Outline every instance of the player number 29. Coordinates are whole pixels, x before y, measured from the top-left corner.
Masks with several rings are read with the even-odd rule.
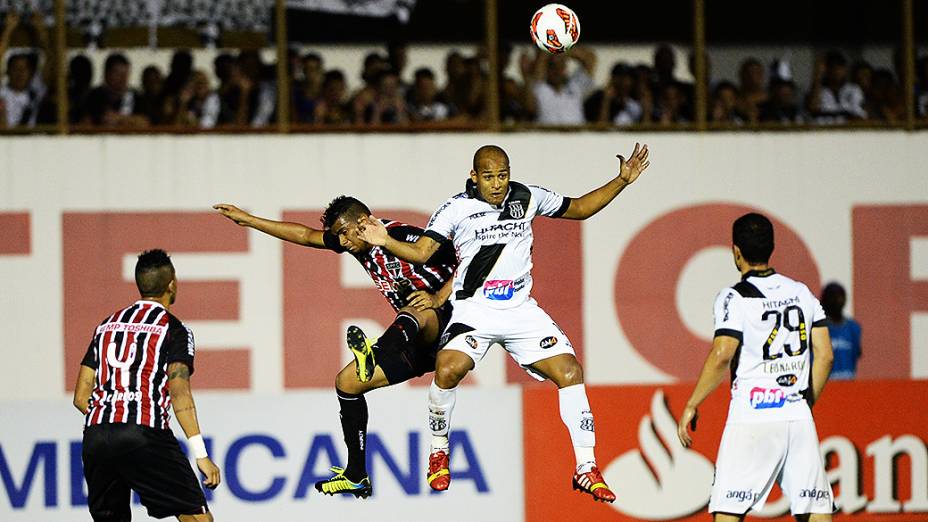
[[[762,321],[766,321],[771,317],[775,317],[775,323],[773,328],[763,346],[763,356],[764,360],[772,360],[777,359],[783,356],[783,352],[771,354],[770,349],[778,334],[781,326],[791,333],[797,333],[799,338],[799,349],[794,351],[792,343],[784,342],[783,345],[784,351],[790,356],[799,356],[806,352],[808,348],[808,335],[804,315],[800,307],[795,305],[790,305],[784,309],[782,313],[777,310],[767,310],[762,316]]]

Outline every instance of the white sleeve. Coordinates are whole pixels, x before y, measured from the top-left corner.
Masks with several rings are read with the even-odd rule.
[[[448,200],[433,213],[428,222],[424,235],[440,242],[452,239],[456,223],[455,214],[454,198]]]
[[[729,336],[743,341],[743,320],[742,299],[738,293],[733,288],[726,288],[720,292],[715,301],[714,310],[714,336]]]
[[[812,304],[813,314],[811,321],[811,327],[817,327],[826,326],[826,321],[827,317],[819,300],[811,291],[807,286],[806,289]]]
[[[570,204],[571,198],[563,196],[540,186],[529,185],[533,200],[536,202],[536,215],[540,215],[548,217],[560,217],[566,211]]]

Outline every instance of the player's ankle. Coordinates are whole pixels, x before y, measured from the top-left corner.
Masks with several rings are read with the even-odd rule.
[[[585,461],[587,462],[578,463],[576,466],[576,473],[581,474],[590,472],[596,465],[595,461]]]

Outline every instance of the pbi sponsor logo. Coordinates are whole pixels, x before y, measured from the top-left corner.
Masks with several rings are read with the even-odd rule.
[[[794,374],[785,374],[777,377],[776,382],[781,386],[788,387],[796,384],[799,378]]]
[[[810,489],[800,489],[799,496],[801,498],[809,498],[816,502],[827,501],[831,501],[831,495],[830,491],[826,490]]]
[[[513,280],[489,280],[485,282],[483,289],[485,297],[490,300],[509,300],[513,297],[515,288]]]
[[[550,348],[554,346],[558,343],[558,338],[555,336],[550,336],[545,338],[540,341],[540,346],[542,349],[546,349]]]
[[[755,409],[765,409],[780,408],[786,403],[787,399],[785,392],[780,389],[772,389],[756,387],[750,391],[749,396],[751,407]]]
[[[726,492],[726,499],[731,499],[735,500],[739,503],[746,502],[755,503],[759,499],[760,495],[759,493],[755,493],[750,489],[748,490],[730,490]]]

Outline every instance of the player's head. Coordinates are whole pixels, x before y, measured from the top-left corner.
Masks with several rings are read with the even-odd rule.
[[[474,155],[472,168],[470,175],[480,197],[492,205],[501,205],[507,195],[510,181],[510,164],[508,155],[501,147],[494,145],[484,145],[477,150]]]
[[[774,233],[773,226],[769,219],[759,213],[748,213],[737,219],[733,225],[733,252],[736,266],[740,271],[745,267],[767,265],[774,249]]]
[[[371,212],[365,204],[353,197],[342,195],[332,200],[324,212],[321,220],[324,227],[338,238],[340,245],[352,253],[362,252],[370,249],[371,245],[360,239],[358,226],[371,216]]]
[[[830,282],[821,290],[821,304],[827,316],[833,318],[841,318],[846,301],[846,292],[843,286],[836,282]]]
[[[176,298],[177,290],[177,284],[175,270],[170,258],[164,250],[159,249],[147,250],[139,255],[135,269],[135,279],[137,287],[142,298],[160,299],[164,297],[168,297],[168,303],[173,304]]]

